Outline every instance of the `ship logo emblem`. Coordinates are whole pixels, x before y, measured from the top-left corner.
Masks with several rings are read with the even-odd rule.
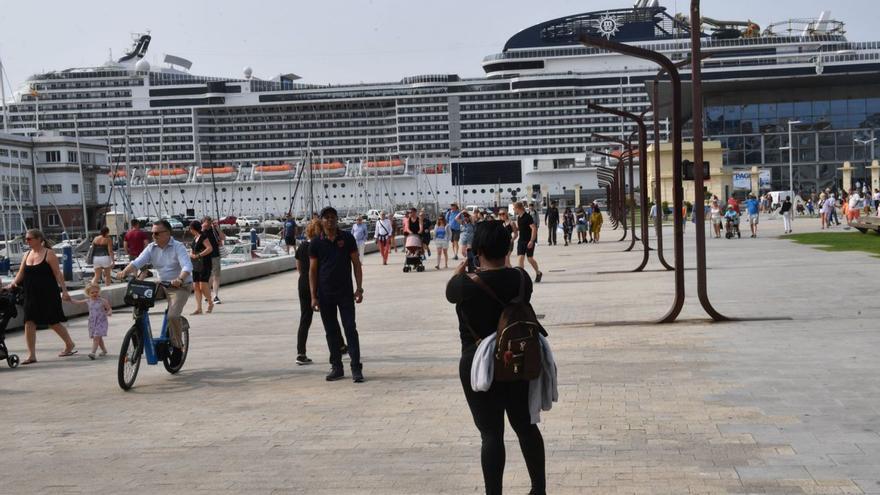
[[[606,14],[597,21],[599,34],[609,40],[620,30],[621,24],[620,20],[616,17]]]

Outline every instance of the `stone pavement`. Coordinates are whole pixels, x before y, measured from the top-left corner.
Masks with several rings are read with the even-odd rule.
[[[792,318],[711,324],[698,309],[693,271],[686,272],[689,293],[681,323],[666,325],[648,323],[664,314],[671,300],[672,277],[653,260],[644,274],[618,273],[637,266],[641,254],[623,253],[618,232],[607,230],[600,245],[537,248],[546,279],[536,287],[533,302],[549,331],[560,370],[560,402],[541,416],[547,453],[548,493],[707,493],[880,494],[880,397],[878,348],[877,260],[863,253],[827,253],[781,239],[782,222],[763,219],[759,239],[708,239],[710,295],[718,311],[731,316]],[[350,494],[481,493],[479,438],[464,401],[457,375],[459,347],[453,308],[444,300],[443,289],[450,272],[401,273],[402,254],[396,254],[391,265],[382,267],[377,256],[366,257],[365,301],[358,314],[367,383],[324,382],[328,354],[318,318],[313,326],[308,350],[316,365],[295,367],[295,330],[299,313],[293,272],[223,288],[215,314],[192,317],[192,348],[183,372],[172,377],[161,367],[142,366],[135,388],[126,394],[116,384],[116,354],[130,317],[121,309],[111,318],[110,357],[92,362],[85,355],[89,342],[84,318],[69,322],[81,355],[57,359],[60,342],[50,331],[38,334],[39,364],[13,371],[0,364],[0,431],[4,437],[0,466],[1,493],[293,493]],[[508,493],[527,493],[529,480],[513,432],[508,428],[506,486]],[[24,354],[23,335],[14,332],[7,340],[11,350]],[[798,220],[795,231],[818,229],[817,220]],[[687,246],[692,249],[693,224],[687,225]]]

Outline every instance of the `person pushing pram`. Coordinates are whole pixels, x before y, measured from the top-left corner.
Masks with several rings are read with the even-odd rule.
[[[403,230],[405,237],[405,248],[406,252],[405,259],[404,272],[408,272],[414,269],[418,272],[424,271],[423,258],[424,260],[424,245],[422,235],[425,231],[424,218],[419,216],[416,208],[411,208],[407,216],[403,221]]]

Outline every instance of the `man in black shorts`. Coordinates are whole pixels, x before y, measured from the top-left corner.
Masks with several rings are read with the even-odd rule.
[[[542,278],[542,273],[539,269],[538,265],[534,258],[535,243],[537,238],[537,227],[534,220],[530,214],[526,212],[525,208],[522,202],[518,202],[514,204],[514,210],[517,216],[517,223],[519,234],[517,244],[518,266],[523,269],[526,257],[536,273],[534,283],[539,283]]]

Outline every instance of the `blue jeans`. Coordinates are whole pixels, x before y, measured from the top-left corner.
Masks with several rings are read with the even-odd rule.
[[[355,319],[355,303],[352,295],[331,295],[319,294],[319,301],[320,314],[324,327],[330,354],[330,365],[335,368],[342,368],[342,354],[340,349],[343,344],[340,338],[341,334],[339,321],[337,317],[337,309],[341,318],[351,364],[351,370],[359,370],[363,367],[360,360],[359,341]]]

